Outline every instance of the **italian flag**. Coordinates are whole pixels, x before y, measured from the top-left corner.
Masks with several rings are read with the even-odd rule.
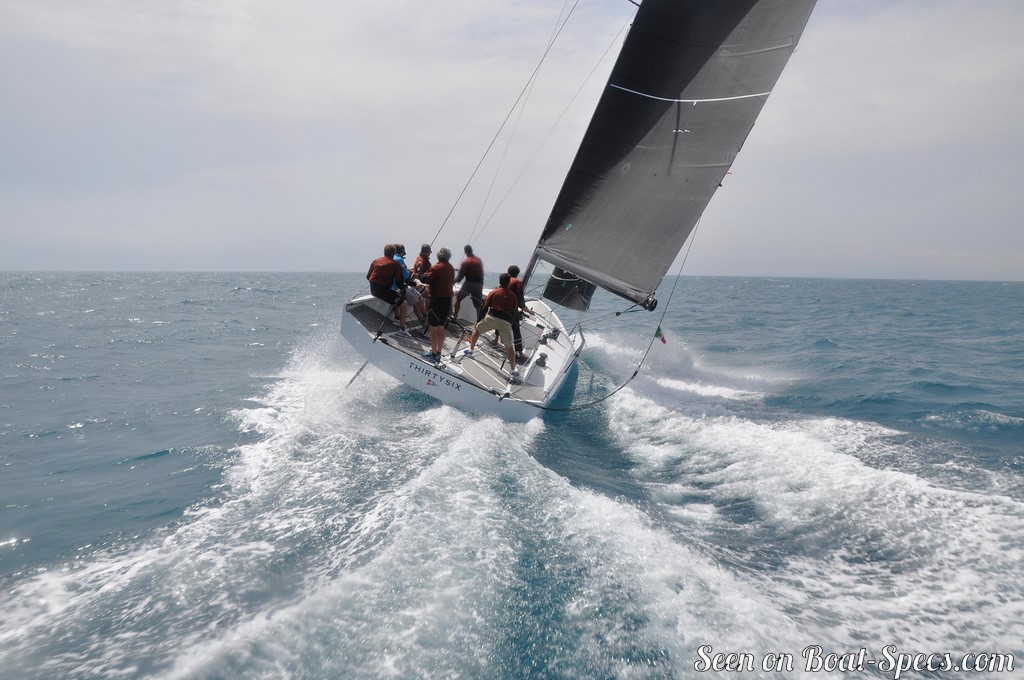
[[[663,345],[667,343],[667,339],[663,333],[659,325],[655,333],[655,337],[660,339]]]

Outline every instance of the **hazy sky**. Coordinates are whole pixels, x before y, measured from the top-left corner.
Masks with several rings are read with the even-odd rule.
[[[411,249],[433,237],[541,55],[563,8],[559,0],[393,0],[365,3],[318,0],[2,0],[0,9],[0,269],[115,270],[280,270],[363,271],[385,242],[404,241]],[[684,274],[931,278],[1024,279],[1024,131],[1024,4],[1018,0],[820,0],[801,42],[725,183],[704,216]],[[617,41],[634,8],[627,0],[583,0],[545,64],[499,172],[487,165],[435,243],[457,251],[470,240],[492,269],[527,260],[612,64],[601,55]],[[597,71],[566,116],[551,130],[558,116],[595,66]],[[492,220],[494,206],[521,175]]]

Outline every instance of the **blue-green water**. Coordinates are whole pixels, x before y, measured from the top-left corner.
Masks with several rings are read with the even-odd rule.
[[[970,677],[1016,677],[1024,658],[1024,284],[683,277],[655,313],[612,315],[627,305],[601,298],[573,390],[560,403],[582,405],[627,380],[659,322],[665,332],[634,382],[591,409],[552,413],[522,426],[474,417],[440,405],[369,368],[346,390],[361,360],[337,334],[341,304],[364,284],[360,274],[53,274],[1,273],[0,292],[0,678],[112,677],[296,677],[649,678],[694,677],[702,644],[723,652],[792,654],[794,671],[742,673],[741,678],[801,676],[807,645],[881,660],[887,644],[907,654],[1014,653],[1014,672],[976,671]],[[894,677],[882,663],[834,677]]]

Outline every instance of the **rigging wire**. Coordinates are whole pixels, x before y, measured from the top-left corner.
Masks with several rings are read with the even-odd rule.
[[[525,113],[527,102],[537,82],[535,77],[529,85],[529,90],[527,94],[527,100],[523,102],[523,106],[519,108],[519,113],[509,135],[492,177],[486,193],[482,201],[475,221],[469,237],[468,242],[472,243],[476,237],[482,234],[483,229],[478,230],[482,216],[495,186],[499,174],[520,124]],[[484,225],[485,228],[490,220]]]
[[[579,96],[585,88],[613,48],[619,41],[622,35],[632,22],[635,15],[635,12],[621,28],[572,97],[563,109],[548,131],[540,144],[494,208],[480,230],[480,235],[490,225],[500,209],[541,152],[546,146],[547,142]]]
[[[592,407],[606,400],[628,385],[639,373],[651,350],[658,336],[656,333],[651,339],[648,346],[631,376],[620,385],[606,395],[592,401],[567,407],[538,406],[541,410],[564,412],[577,411]],[[696,236],[701,220],[699,218],[690,238],[687,248],[671,289],[658,324],[659,329],[663,323],[680,278],[684,266]]]
[[[581,0],[576,0],[565,19],[559,27],[554,37],[549,43],[533,72],[517,98],[475,167],[466,183],[431,241],[431,246],[435,242],[451,217],[462,198],[505,127],[519,103],[527,93],[540,70],[557,37],[568,22],[570,17]]]
[[[504,201],[504,197],[499,201],[498,205],[481,228],[480,221],[495,186],[499,174],[504,164],[510,148],[525,114],[528,103],[534,89],[539,80],[540,64],[529,84],[526,98],[521,106],[517,117],[498,162],[484,198],[481,204],[468,240],[471,244],[483,231],[488,226],[493,215]],[[569,0],[564,0],[562,8],[549,38],[548,49],[552,47],[560,32],[561,28],[571,15],[571,11],[566,15]]]
[[[511,131],[508,136],[503,150],[496,166],[486,193],[482,201],[474,223],[468,239],[468,243],[473,243],[478,234],[478,230],[482,216],[492,193],[510,148],[525,114],[531,95],[539,80],[540,67],[543,62],[543,57],[528,85],[527,93]],[[567,21],[572,12],[568,15],[564,14],[570,0],[565,0],[561,11],[548,42],[548,50],[552,47],[560,31],[560,25],[564,25],[563,18]]]

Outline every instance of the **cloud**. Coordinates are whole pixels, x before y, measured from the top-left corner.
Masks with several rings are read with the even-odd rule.
[[[1019,3],[988,2],[970,6],[948,2],[921,2],[819,3],[790,69],[784,74],[781,85],[788,95],[777,99],[766,112],[784,143],[848,154],[884,149],[914,152],[953,140],[976,141],[1000,133],[1018,138],[1015,112],[1024,102],[1024,44],[1019,39],[1019,26],[1024,14]],[[796,119],[797,125],[780,124]]]
[[[155,269],[361,269],[383,241],[431,241],[556,29],[559,8],[548,3],[453,0],[442,7],[404,0],[382,3],[280,2],[228,0],[168,3],[119,0],[7,0],[0,10],[0,223],[13,233],[0,268],[100,268],[82,257],[93,250],[103,267]],[[949,259],[924,257],[925,249],[972,252],[956,276],[1007,270],[1024,249],[1015,221],[1023,206],[1014,182],[1024,145],[1016,121],[1024,96],[1024,49],[1014,33],[1024,13],[1016,3],[997,0],[971,5],[951,0],[819,3],[801,44],[705,220],[686,272],[705,274],[886,273],[943,278],[950,273]],[[441,243],[456,248],[471,238],[498,264],[527,260],[612,63],[606,58],[567,116],[551,131],[557,117],[633,13],[630,3],[583,0],[540,73],[523,116],[515,115],[516,141],[496,140],[493,160],[505,158],[485,207],[481,206],[497,167],[487,163],[441,234]],[[501,210],[489,221],[493,208],[529,163]]]

